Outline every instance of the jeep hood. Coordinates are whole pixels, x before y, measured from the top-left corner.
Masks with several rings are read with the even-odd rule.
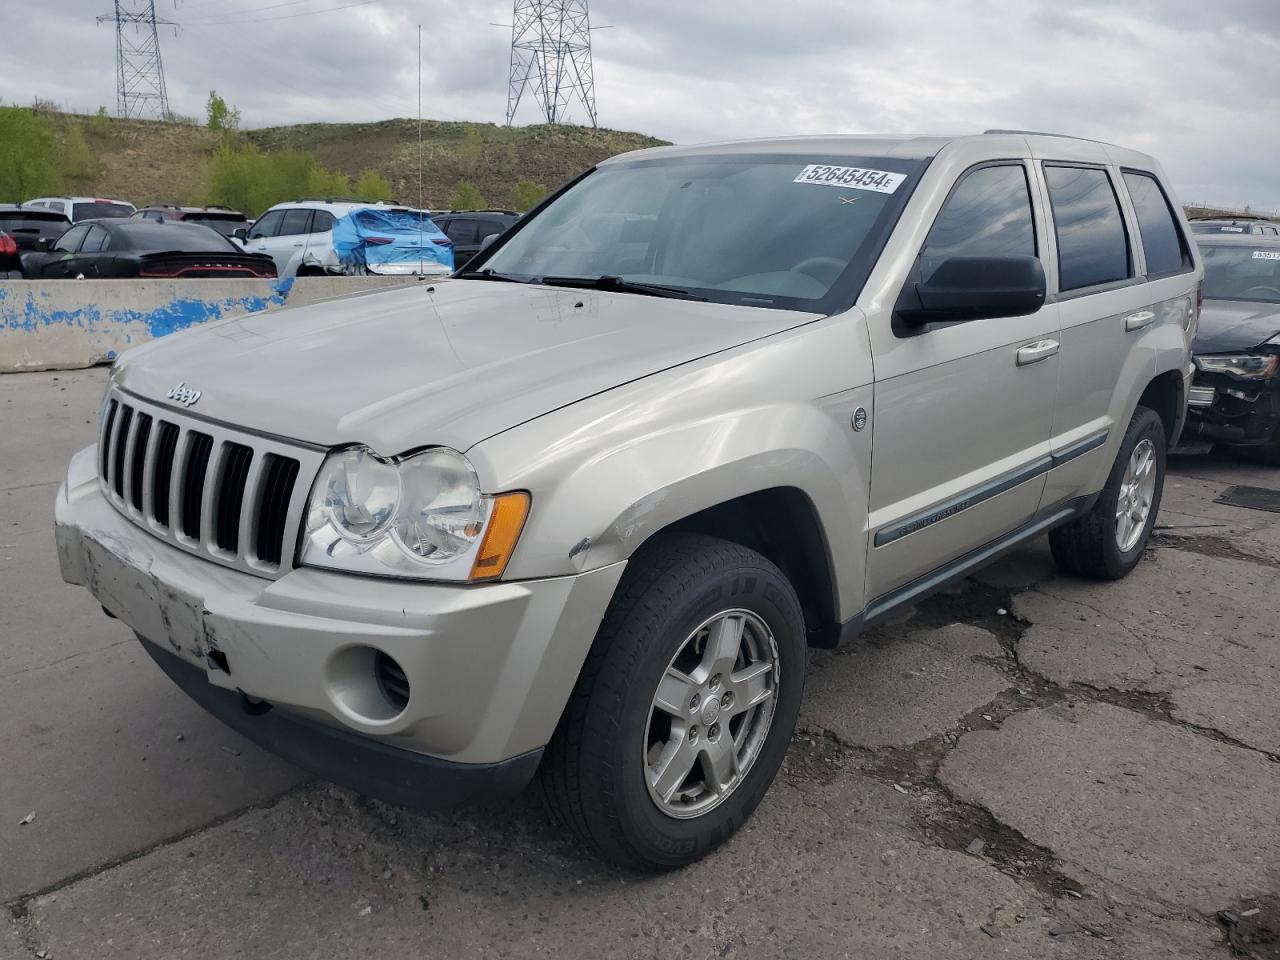
[[[649,297],[643,295],[472,280],[422,283],[222,321],[157,340],[122,355],[112,377],[126,391],[199,417],[322,446],[361,442],[388,456],[427,444],[464,450],[485,438],[563,406],[630,381],[816,319],[814,314]],[[185,409],[165,397],[179,382],[201,393],[197,402]]]
[[[1280,332],[1280,304],[1249,301],[1207,300],[1203,303],[1193,352],[1198,355],[1241,351],[1257,347]]]

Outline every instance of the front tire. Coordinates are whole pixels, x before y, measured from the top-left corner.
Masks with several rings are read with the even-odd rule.
[[[667,871],[699,859],[732,835],[753,812],[776,775],[794,731],[804,684],[807,655],[803,617],[794,589],[777,567],[753,550],[719,539],[693,533],[657,537],[635,553],[607,613],[539,771],[544,794],[555,815],[603,858],[624,867]]]
[[[1050,533],[1050,545],[1055,562],[1063,572],[1098,580],[1115,580],[1123,578],[1136,566],[1147,546],[1160,506],[1166,469],[1167,441],[1163,422],[1155,411],[1139,405],[1129,424],[1104,488],[1089,512]]]

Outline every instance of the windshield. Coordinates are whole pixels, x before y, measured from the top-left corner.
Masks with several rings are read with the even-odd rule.
[[[1201,245],[1205,266],[1204,293],[1205,299],[1235,300],[1280,303],[1280,244],[1268,245],[1262,249],[1246,245]]]
[[[91,202],[77,202],[73,204],[72,221],[77,222],[87,219],[120,218],[128,218],[135,212],[135,208],[129,204],[115,203],[108,201],[93,201]]]
[[[829,162],[810,156],[727,155],[671,158],[608,164],[589,173],[535,216],[519,225],[483,264],[479,271],[532,282],[605,279],[604,287],[621,291],[628,284],[660,287],[663,294],[728,303],[829,312],[839,300],[853,302],[923,163],[882,158],[841,158]]]

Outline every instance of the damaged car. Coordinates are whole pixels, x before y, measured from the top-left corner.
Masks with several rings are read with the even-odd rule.
[[[1205,266],[1202,313],[1194,348],[1195,378],[1189,394],[1189,412],[1186,437],[1239,448],[1254,460],[1280,467],[1280,342],[1280,240],[1259,236],[1198,236]]]

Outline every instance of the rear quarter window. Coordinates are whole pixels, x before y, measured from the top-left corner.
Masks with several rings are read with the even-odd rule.
[[[1139,231],[1146,260],[1146,272],[1148,276],[1164,276],[1191,269],[1192,259],[1186,241],[1176,221],[1166,194],[1153,176],[1144,173],[1125,171],[1123,177],[1137,216]]]
[[[1059,261],[1059,290],[1066,292],[1125,280],[1132,277],[1132,264],[1126,231],[1116,195],[1106,169],[1100,168],[1044,164],[1044,171],[1049,190]]]

